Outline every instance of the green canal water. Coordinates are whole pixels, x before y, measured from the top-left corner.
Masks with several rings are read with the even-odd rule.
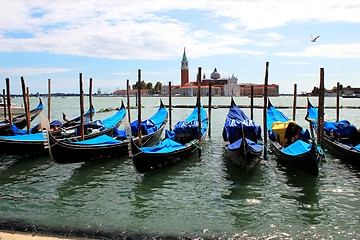
[[[201,156],[195,155],[176,165],[145,174],[139,174],[134,170],[131,159],[124,157],[90,163],[59,165],[53,162],[48,155],[33,157],[5,156],[0,157],[0,228],[27,231],[38,231],[51,232],[68,235],[108,238],[126,237],[130,238],[165,237],[276,239],[360,239],[360,167],[332,156],[328,151],[322,163],[319,176],[315,177],[278,164],[272,154],[251,172],[244,172],[228,161],[224,154],[221,136],[222,128],[227,112],[227,108],[218,108],[211,111],[212,135],[205,140]],[[61,118],[61,112],[66,112],[69,119],[78,115],[78,98],[53,98],[51,104],[52,118]],[[121,98],[101,97],[92,99],[96,110],[118,106]],[[151,116],[157,109],[159,98],[142,98],[144,107],[142,110],[143,118]],[[359,110],[343,108],[340,115],[360,127]],[[187,116],[192,109],[174,108],[172,118],[173,124]],[[275,106],[292,106],[292,97],[270,98]],[[173,98],[173,104],[195,104],[195,97],[184,98]],[[306,109],[298,109],[296,119],[303,127],[309,126],[304,119]],[[212,100],[214,105],[223,105],[230,104],[230,97],[217,97]],[[359,106],[360,99],[342,99],[341,104],[345,106]],[[254,120],[262,126],[262,109],[254,109]],[[250,105],[249,97],[234,98],[238,105]],[[95,118],[102,119],[114,112],[96,113]],[[326,98],[326,106],[335,106],[335,98]],[[335,109],[325,109],[326,114],[335,117]],[[306,98],[298,98],[298,106],[305,106]],[[292,109],[281,109],[287,116],[291,117]],[[264,99],[255,99],[255,104],[261,105]],[[136,110],[132,110],[131,118],[137,118]],[[208,105],[208,99],[202,97],[202,103]],[[32,105],[37,106],[37,100],[32,99]],[[318,99],[312,98],[312,102],[316,105]],[[167,98],[162,98],[165,104],[169,103]],[[243,109],[249,115],[250,109]],[[47,99],[43,99],[46,106]]]

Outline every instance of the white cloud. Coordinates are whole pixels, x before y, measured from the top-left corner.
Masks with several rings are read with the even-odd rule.
[[[156,0],[152,1],[126,0],[122,1],[112,0],[99,2],[95,1],[81,0],[74,2],[69,0],[55,1],[35,0],[30,2],[26,0],[8,1],[2,3],[3,14],[0,20],[0,29],[1,37],[0,52],[45,52],[117,59],[166,59],[177,57],[179,46],[186,46],[191,51],[194,58],[217,54],[224,54],[263,55],[262,51],[239,49],[239,46],[255,43],[240,32],[258,29],[273,28],[295,22],[326,22],[339,21],[360,23],[360,4],[355,0],[345,0],[340,3],[336,0],[330,0],[325,2],[305,0],[287,1],[280,0],[236,1],[229,0],[225,1],[210,0],[193,1],[187,0],[177,1]],[[181,18],[181,14],[171,14],[172,12],[191,11],[205,15],[209,22],[213,21],[213,25],[199,27],[195,21],[191,24]],[[30,33],[34,37],[22,38],[10,38],[5,35],[9,33]],[[271,31],[267,36],[274,41],[282,39],[282,35]],[[276,42],[258,43],[258,46],[276,46]],[[225,19],[226,23],[217,19]],[[217,51],[208,51],[212,49]]]
[[[298,57],[317,57],[340,58],[360,58],[360,44],[355,43],[353,44],[323,44],[305,48],[304,51],[300,52],[281,52],[274,54],[279,56]]]
[[[0,68],[0,74],[8,76],[26,76],[43,74],[58,73],[68,72],[76,70],[80,70],[78,69],[58,68],[31,68],[25,67],[23,68]]]

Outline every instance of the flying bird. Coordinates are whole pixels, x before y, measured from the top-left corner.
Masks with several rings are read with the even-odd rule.
[[[316,42],[316,40],[321,36],[316,36],[314,39],[311,35],[311,42]]]

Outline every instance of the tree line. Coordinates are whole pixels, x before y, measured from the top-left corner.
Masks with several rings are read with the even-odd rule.
[[[157,82],[154,87],[151,81],[147,83],[145,81],[141,81],[141,89],[146,89],[150,90],[151,94],[160,94],[161,92],[162,84],[161,82]],[[135,90],[137,90],[139,85],[139,82],[136,82],[136,83],[132,85],[132,89]]]
[[[317,87],[315,86],[312,91],[311,94],[311,95],[315,96],[318,96],[320,91],[319,87]],[[343,85],[341,84],[339,84],[339,89],[340,91],[344,89]],[[337,91],[337,86],[334,86],[332,90],[335,92]],[[346,89],[350,89],[351,87],[352,86],[347,86]]]

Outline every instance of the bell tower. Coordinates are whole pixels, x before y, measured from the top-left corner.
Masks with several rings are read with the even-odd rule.
[[[184,50],[183,57],[181,63],[181,86],[183,86],[188,83],[189,83],[189,74],[188,61],[186,55],[185,48],[184,46]]]

